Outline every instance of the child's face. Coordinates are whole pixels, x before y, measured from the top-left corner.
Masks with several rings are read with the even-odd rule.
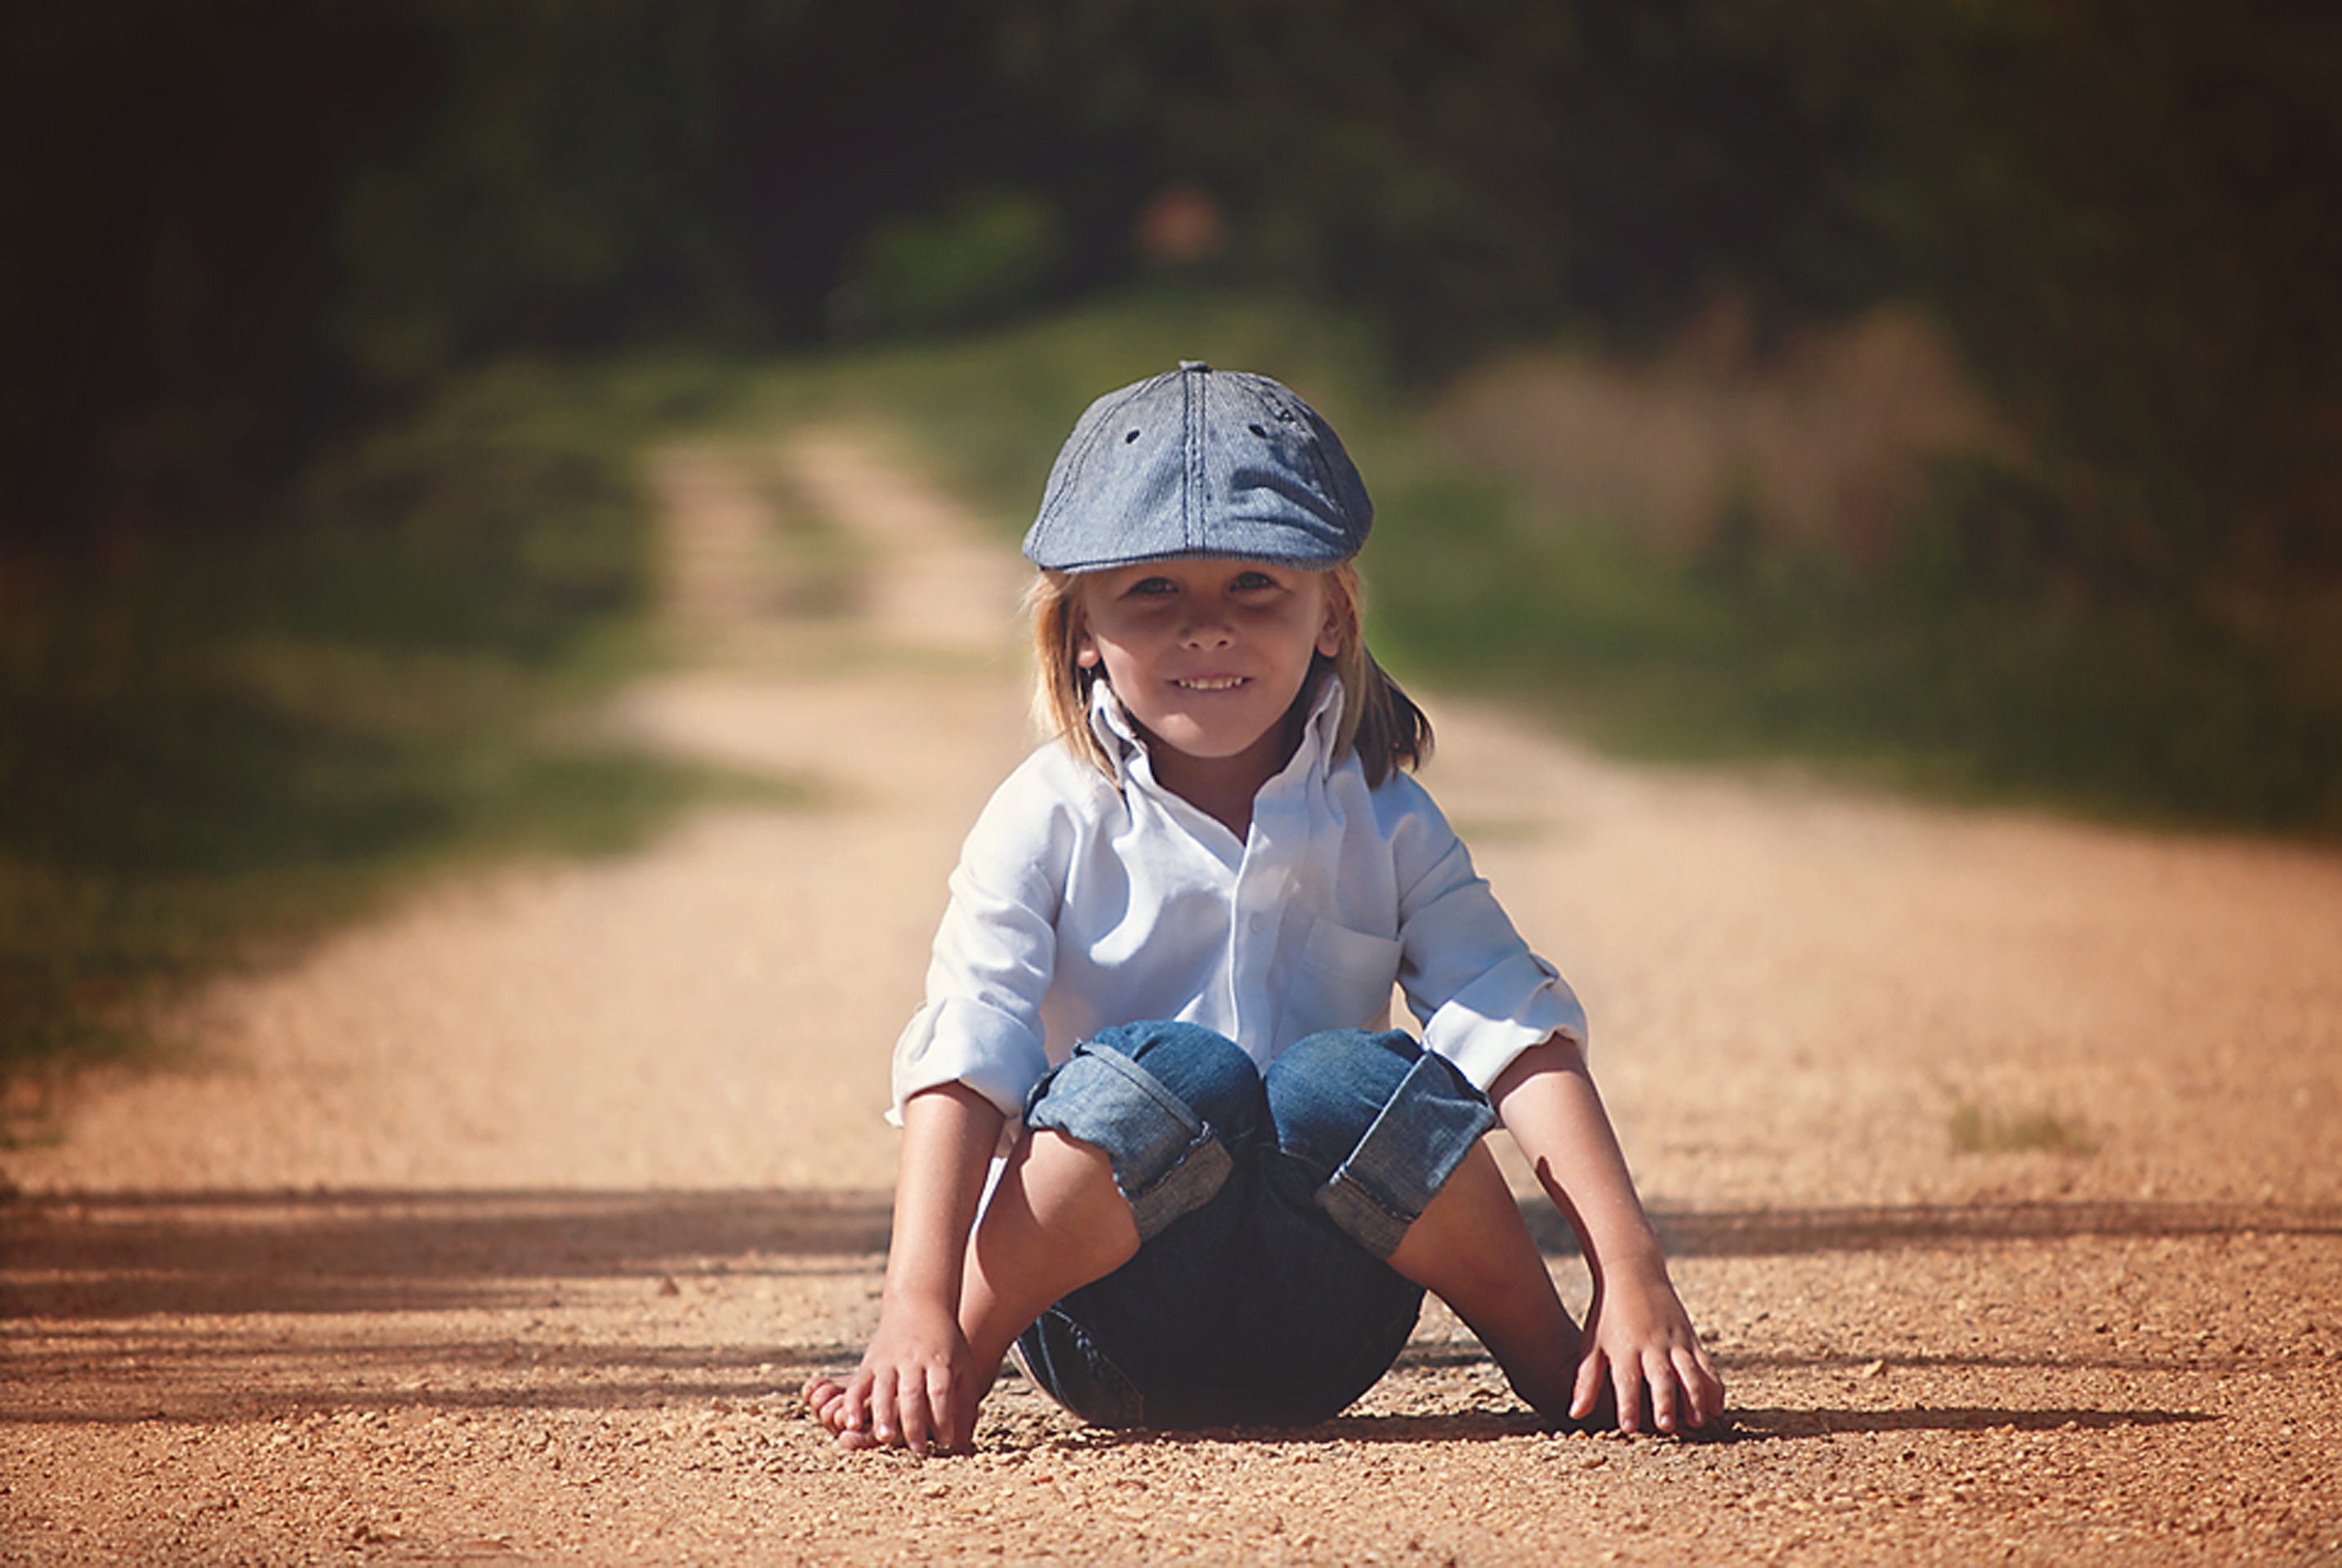
[[[1298,694],[1317,652],[1335,656],[1340,650],[1339,626],[1324,574],[1269,563],[1222,560],[1178,560],[1086,574],[1078,581],[1076,661],[1085,667],[1102,667],[1127,712],[1157,741],[1193,758],[1216,760],[1236,758],[1256,746],[1283,740],[1272,734]]]

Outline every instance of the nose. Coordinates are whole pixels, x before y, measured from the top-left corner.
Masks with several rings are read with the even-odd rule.
[[[1180,627],[1180,639],[1184,646],[1199,648],[1226,646],[1232,640],[1232,631],[1226,606],[1217,601],[1196,596],[1184,600],[1185,615]]]

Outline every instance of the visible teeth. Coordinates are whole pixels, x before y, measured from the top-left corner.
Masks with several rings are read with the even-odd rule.
[[[1185,688],[1200,691],[1214,692],[1232,689],[1243,684],[1242,677],[1223,677],[1219,678],[1202,678],[1185,680],[1177,683]]]

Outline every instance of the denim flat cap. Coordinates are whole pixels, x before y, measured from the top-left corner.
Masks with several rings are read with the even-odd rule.
[[[1371,526],[1372,504],[1363,483],[1333,429],[1294,393],[1273,379],[1190,362],[1096,399],[1082,415],[1054,464],[1037,515],[1024,539],[1023,552],[1036,566],[1070,572],[1088,572],[1179,557],[1252,558],[1318,570],[1347,560],[1360,550]]]

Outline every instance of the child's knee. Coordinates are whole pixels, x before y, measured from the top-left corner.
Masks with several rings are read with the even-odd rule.
[[[1265,1105],[1261,1075],[1249,1056],[1226,1036],[1200,1025],[1174,1021],[1156,1021],[1120,1025],[1104,1031],[1085,1044],[1087,1052],[1110,1051],[1141,1066],[1147,1076],[1190,1111],[1196,1120],[1215,1129],[1226,1141],[1247,1140],[1256,1129]]]
[[[1265,1075],[1266,1098],[1280,1146],[1286,1152],[1332,1170],[1355,1149],[1390,1104],[1424,1054],[1405,1032],[1326,1031],[1302,1039],[1277,1058]]]
[[[1116,1184],[1129,1203],[1143,1241],[1215,1197],[1234,1168],[1236,1153],[1251,1143],[1265,1114],[1260,1078],[1240,1049],[1210,1031],[1186,1024],[1156,1023],[1117,1027],[1080,1044],[1073,1057],[1045,1077],[1027,1103],[1025,1121],[1033,1130],[1051,1129],[1103,1151],[1111,1162]]]

